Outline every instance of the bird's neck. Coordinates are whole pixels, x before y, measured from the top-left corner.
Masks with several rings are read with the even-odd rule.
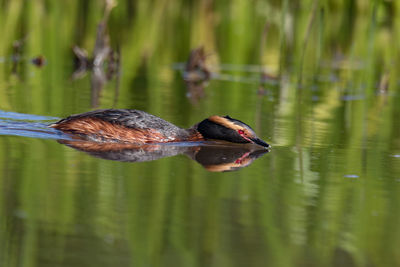
[[[184,136],[182,136],[183,141],[201,141],[205,140],[201,133],[197,130],[197,124],[188,129],[184,129]]]

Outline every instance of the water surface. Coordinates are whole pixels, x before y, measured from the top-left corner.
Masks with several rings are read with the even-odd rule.
[[[76,71],[72,48],[76,45],[87,51],[88,58],[93,58],[100,21],[104,18],[104,6],[95,1],[36,2],[12,0],[1,3],[0,16],[0,205],[0,266],[335,266],[400,266],[400,125],[398,43],[400,5],[395,1],[246,1],[236,0],[231,3],[195,1],[141,1],[133,3],[121,0],[110,13],[107,30],[110,47],[120,56],[119,67],[109,71],[111,60],[104,66]],[[212,115],[228,115],[249,124],[261,138],[273,146],[268,153],[257,153],[248,148],[232,148],[215,144],[179,144],[110,150],[100,153],[86,144],[71,143],[73,138],[46,126],[68,115],[89,111],[98,108],[128,108],[144,110],[186,129]],[[185,81],[184,64],[191,50],[203,44],[212,75],[208,81]],[[42,67],[30,62],[41,54],[47,61]]]

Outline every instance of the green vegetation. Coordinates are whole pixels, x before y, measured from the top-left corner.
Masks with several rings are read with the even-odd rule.
[[[273,151],[239,172],[218,174],[206,172],[202,167],[182,156],[152,162],[132,164],[100,160],[52,141],[2,136],[0,140],[0,265],[5,266],[229,266],[400,266],[400,212],[400,159],[400,92],[399,79],[400,1],[350,0],[261,1],[251,0],[216,1],[118,0],[109,17],[108,26],[111,47],[121,53],[120,77],[107,83],[100,94],[99,107],[141,108],[186,128],[212,114],[228,114],[253,125],[259,135],[273,144]],[[70,79],[74,70],[72,47],[77,44],[92,55],[95,44],[97,26],[104,16],[105,2],[98,0],[84,1],[0,0],[0,110],[62,117],[91,109],[90,73],[80,79]],[[211,80],[205,89],[206,97],[193,104],[186,96],[186,89],[179,72],[172,68],[173,63],[184,62],[192,49],[202,45],[209,54],[209,62],[216,70],[220,64],[230,64],[242,70],[226,71],[221,67],[220,73],[230,75]],[[12,73],[15,40],[23,44],[17,73]],[[268,74],[277,78],[278,83],[260,83],[262,66],[268,68]],[[46,65],[39,68],[30,63],[30,59],[39,55],[46,57]],[[239,78],[250,82],[235,82]]]

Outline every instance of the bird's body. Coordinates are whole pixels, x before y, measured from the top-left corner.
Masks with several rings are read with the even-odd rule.
[[[67,133],[73,134],[90,141],[101,142],[133,143],[138,144],[199,141],[212,139],[221,140],[237,143],[254,143],[265,147],[269,147],[269,145],[257,137],[254,132],[249,126],[238,120],[233,119],[228,116],[213,116],[208,118],[188,129],[184,129],[177,126],[158,117],[139,110],[119,109],[107,109],[105,110],[97,110],[70,116],[55,123],[49,126]]]

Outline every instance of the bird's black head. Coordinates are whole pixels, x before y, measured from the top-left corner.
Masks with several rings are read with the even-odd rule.
[[[250,126],[238,120],[231,118],[228,116],[223,117],[221,116],[212,116],[204,120],[197,125],[197,130],[202,134],[204,138],[208,139],[212,139],[223,140],[235,143],[251,143],[259,145],[268,148],[269,146],[268,144],[259,138],[257,136]]]

